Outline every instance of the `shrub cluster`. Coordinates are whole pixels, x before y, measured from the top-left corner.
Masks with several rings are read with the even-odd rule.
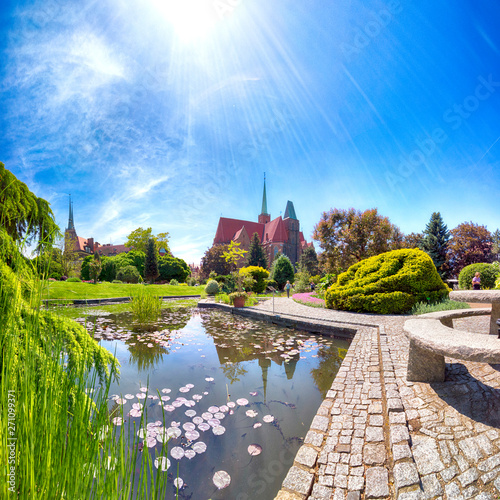
[[[219,285],[217,282],[217,281],[210,279],[212,280],[209,280],[205,287],[205,290],[208,295],[215,295],[219,293]]]
[[[450,290],[443,282],[439,276],[431,258],[423,251],[416,249],[402,249],[388,252],[360,261],[349,268],[346,272],[339,275],[336,283],[330,286],[325,295],[326,307],[331,308],[359,312],[366,312],[384,314],[398,314],[408,312],[417,302],[425,302],[432,303],[440,301],[448,296]]]
[[[269,271],[261,267],[257,266],[248,266],[240,269],[239,274],[245,277],[251,277],[254,281],[251,288],[253,292],[258,293],[263,293],[266,288],[266,280],[269,276]]]
[[[472,279],[477,271],[480,273],[481,281],[481,289],[491,289],[495,288],[495,281],[500,275],[500,266],[498,262],[492,263],[494,264],[484,263],[471,264],[462,269],[459,275],[459,289],[472,289]]]

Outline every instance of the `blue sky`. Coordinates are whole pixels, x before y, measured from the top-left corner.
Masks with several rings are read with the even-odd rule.
[[[0,161],[39,196],[49,200],[62,230],[67,226],[69,192],[73,198],[76,230],[80,236],[93,237],[101,243],[123,243],[127,234],[137,227],[152,227],[154,233],[169,231],[173,254],[196,263],[213,241],[219,216],[256,220],[261,206],[264,171],[267,178],[268,208],[273,218],[285,210],[287,200],[292,200],[307,241],[323,211],[333,208],[377,209],[406,233],[423,231],[433,211],[439,211],[450,230],[466,220],[485,225],[492,231],[500,227],[500,30],[500,4],[487,0],[430,2],[321,0],[102,0],[96,1],[36,0],[1,3]]]

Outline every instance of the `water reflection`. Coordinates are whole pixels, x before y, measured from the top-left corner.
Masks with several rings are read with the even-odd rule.
[[[220,312],[195,310],[165,311],[161,319],[150,332],[136,328],[130,314],[89,318],[88,327],[105,347],[116,354],[121,364],[121,379],[110,387],[113,395],[109,408],[122,408],[126,423],[138,427],[155,422],[180,429],[179,435],[171,438],[168,444],[168,457],[173,464],[168,473],[173,481],[178,471],[185,483],[178,498],[219,499],[274,498],[316,412],[332,382],[348,347],[347,342],[235,317]],[[230,487],[219,491],[213,483],[213,474],[221,469],[231,476]],[[166,453],[153,439],[150,447],[144,443],[141,453],[150,453],[153,458]],[[202,454],[192,454],[195,444],[207,448]],[[147,421],[141,423],[141,416],[147,409]],[[181,456],[180,450],[188,451],[191,457]],[[249,450],[263,450],[255,457]]]

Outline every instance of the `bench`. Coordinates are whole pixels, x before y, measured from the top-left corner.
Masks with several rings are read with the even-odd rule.
[[[446,326],[440,320],[441,315],[446,322],[452,314],[455,318],[481,314],[472,310],[460,310],[461,314],[457,311],[441,313],[434,313],[423,315],[418,318],[407,320],[404,325],[404,331],[410,343],[409,350],[407,372],[407,380],[411,382],[445,382],[445,356],[461,360],[486,363],[500,363],[500,340],[495,336],[466,332]],[[488,313],[488,309],[479,310],[483,315]]]
[[[500,290],[461,290],[459,291],[454,291],[450,292],[449,297],[452,300],[470,303],[487,303],[492,305],[490,324],[490,335],[497,335],[497,328],[496,322],[500,317]]]

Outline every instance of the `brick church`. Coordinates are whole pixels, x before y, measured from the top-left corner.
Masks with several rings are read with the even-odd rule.
[[[232,241],[240,244],[240,248],[248,251],[253,233],[257,233],[266,253],[268,261],[270,264],[278,252],[288,256],[293,265],[298,262],[304,248],[314,245],[311,243],[307,243],[300,228],[292,201],[287,201],[284,217],[280,216],[272,220],[267,208],[266,186],[264,177],[264,187],[261,213],[258,217],[258,222],[220,217],[213,245],[228,244]]]
[[[65,231],[65,243],[67,242],[71,243],[73,253],[77,255],[79,259],[91,254],[98,253],[105,256],[113,256],[121,253],[130,251],[131,249],[122,244],[120,245],[112,245],[108,244],[102,245],[94,240],[94,238],[85,238],[77,235],[74,224],[73,213],[73,205],[70,198],[69,205],[69,213],[68,226]]]

